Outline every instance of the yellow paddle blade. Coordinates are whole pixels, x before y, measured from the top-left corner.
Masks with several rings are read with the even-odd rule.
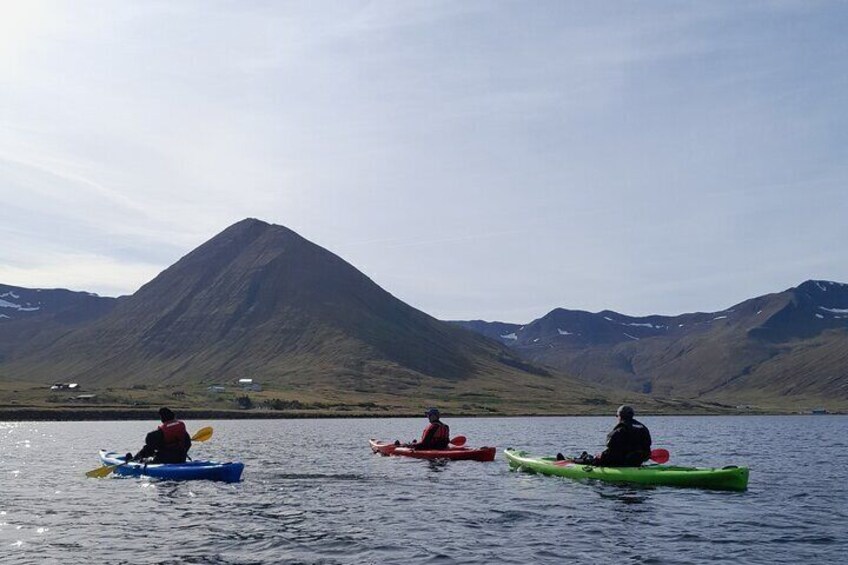
[[[192,441],[204,442],[208,440],[212,437],[213,431],[213,427],[204,427],[197,431],[192,437]]]
[[[90,478],[103,478],[107,476],[113,472],[119,465],[112,465],[108,466],[102,466],[87,472],[86,471],[86,476]]]

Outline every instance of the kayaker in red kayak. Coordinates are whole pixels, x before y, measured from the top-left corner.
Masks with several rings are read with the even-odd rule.
[[[185,424],[175,418],[175,413],[166,407],[162,407],[159,411],[162,424],[155,430],[146,435],[144,447],[134,456],[127,454],[127,460],[140,460],[153,457],[150,463],[184,463],[187,458],[187,453],[191,446],[191,438],[187,432]]]
[[[414,442],[411,446],[413,449],[420,450],[430,449],[441,450],[447,449],[450,441],[450,433],[449,426],[440,421],[440,413],[438,409],[434,408],[430,408],[424,413],[428,418],[430,423],[424,431],[419,442]]]
[[[601,453],[594,456],[589,455],[584,452],[575,462],[596,466],[615,467],[634,467],[639,466],[650,458],[652,441],[650,433],[646,426],[634,418],[635,412],[631,406],[623,405],[616,410],[619,422],[607,436],[606,449]],[[565,459],[561,454],[557,454],[557,459]]]

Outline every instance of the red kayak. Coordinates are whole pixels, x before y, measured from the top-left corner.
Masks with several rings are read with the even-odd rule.
[[[387,456],[391,455],[408,457],[422,459],[436,459],[469,460],[489,462],[494,460],[496,452],[496,447],[486,447],[474,448],[451,446],[447,449],[441,450],[418,450],[387,442],[382,442],[373,439],[369,440],[372,451]]]

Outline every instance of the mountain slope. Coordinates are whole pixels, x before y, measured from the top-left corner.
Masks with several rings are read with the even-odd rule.
[[[768,399],[781,402],[806,401],[848,403],[848,366],[845,362],[848,349],[848,285],[825,281],[808,281],[795,288],[745,301],[722,312],[634,318],[609,311],[594,313],[558,309],[529,324],[518,326],[513,335],[499,334],[499,340],[530,361],[555,367],[590,382],[619,387],[665,397],[671,396],[717,400],[730,403]],[[506,326],[501,323],[487,327],[476,322],[457,322],[467,328],[489,335],[500,333]]]
[[[90,293],[69,291],[64,289],[31,289],[0,284],[0,362],[10,359],[14,351],[28,342],[39,341],[44,342],[52,340],[72,329],[102,317],[109,313],[117,304],[118,299],[98,296]]]
[[[230,227],[172,265],[130,297],[119,299],[110,313],[58,337],[31,339],[15,347],[0,372],[34,382],[51,382],[59,376],[91,386],[190,385],[230,382],[243,377],[255,378],[275,390],[302,391],[326,390],[331,396],[348,392],[445,396],[465,395],[469,402],[482,398],[494,405],[511,396],[516,407],[524,401],[550,406],[605,397],[605,392],[561,375],[552,375],[519,359],[505,347],[476,334],[435,319],[396,299],[342,259],[283,227],[248,218]]]

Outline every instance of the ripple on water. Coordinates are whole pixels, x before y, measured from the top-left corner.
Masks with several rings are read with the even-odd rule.
[[[346,473],[336,474],[308,473],[273,473],[270,477],[281,480],[293,480],[316,481],[364,481],[369,479],[362,475]]]
[[[692,489],[638,488],[511,473],[501,457],[495,463],[418,461],[371,456],[367,437],[413,437],[422,425],[414,419],[192,422],[191,427],[214,426],[215,440],[194,446],[193,456],[245,461],[245,481],[238,484],[160,482],[136,478],[89,480],[82,474],[96,464],[96,452],[103,444],[132,449],[149,429],[150,422],[0,424],[0,463],[4,480],[0,486],[0,561],[19,563],[84,563],[93,555],[127,556],[126,563],[453,563],[553,563],[568,562],[677,563],[840,563],[847,550],[848,455],[837,447],[848,434],[848,418],[646,418],[658,447],[669,447],[676,464],[712,466],[741,463],[754,469],[749,493],[724,493]],[[521,418],[509,419],[451,419],[451,427],[473,441],[522,447],[539,454],[599,447],[610,420],[601,418]],[[784,453],[831,454],[807,472],[786,473]],[[60,467],[37,456],[48,449],[52,460],[72,462]],[[274,461],[268,454],[286,454],[285,465]],[[168,524],[167,536],[155,537]]]

